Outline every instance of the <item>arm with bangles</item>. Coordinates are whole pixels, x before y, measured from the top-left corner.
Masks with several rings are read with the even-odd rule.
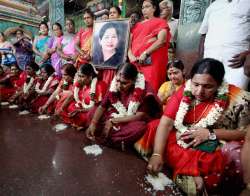
[[[100,105],[96,110],[94,115],[88,128],[86,131],[86,135],[88,139],[93,140],[95,139],[95,135],[96,127],[97,124],[101,118],[103,114],[106,110],[105,108]]]
[[[154,144],[153,153],[149,161],[147,168],[149,172],[150,173],[157,174],[162,168],[164,162],[163,158],[166,147],[166,144],[168,136],[170,132],[173,128],[174,122],[171,118],[168,117],[163,115],[160,120],[160,122],[157,128],[155,136]]]
[[[44,105],[39,108],[39,113],[41,114],[45,112],[50,104],[56,100],[57,94],[58,96],[61,90],[61,85],[59,85],[56,90],[52,93],[47,101]]]
[[[202,143],[203,142],[209,140],[211,132],[212,129],[212,133],[213,131],[216,137],[215,139],[227,141],[233,141],[240,140],[244,139],[246,133],[244,130],[240,129],[233,129],[231,130],[223,128],[217,129],[198,128],[197,129],[193,129],[186,132],[181,135],[181,139],[184,140],[193,140],[188,144],[191,146],[195,147]]]
[[[162,29],[158,34],[156,40],[157,41],[153,41],[155,42],[141,54],[138,60],[139,60],[140,63],[143,63],[146,59],[148,56],[161,47],[166,43],[167,31],[164,29]]]
[[[236,140],[240,140],[244,139],[245,135],[246,135],[246,131],[245,130],[237,129],[232,130],[226,129],[214,129],[214,131],[216,135],[216,137],[220,140],[232,141]]]
[[[74,59],[73,56],[67,55],[63,52],[62,44],[60,42],[57,47],[57,52],[56,50],[57,53],[60,57],[61,58],[67,61],[70,61]]]
[[[79,55],[84,55],[84,54],[80,47],[80,31],[76,37],[75,42],[75,47],[74,45],[75,49]]]
[[[147,117],[146,113],[142,112],[137,112],[136,114],[122,117],[112,118],[110,119],[111,123],[115,125],[116,124],[123,123],[127,123],[132,121],[136,121],[145,119]]]
[[[56,110],[55,113],[57,115],[59,115],[69,104],[73,99],[73,93],[72,92],[68,90],[69,91],[64,92],[64,96],[66,96],[66,97],[63,102],[60,108],[58,109],[60,110]]]

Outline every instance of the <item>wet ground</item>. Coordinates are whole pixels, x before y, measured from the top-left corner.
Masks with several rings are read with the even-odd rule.
[[[76,196],[85,195],[89,196],[120,195],[181,195],[175,188],[167,187],[165,191],[161,192],[157,192],[153,191],[151,185],[145,182],[145,174],[146,162],[136,155],[135,152],[130,151],[122,152],[118,150],[102,146],[103,151],[101,155],[97,156],[84,154],[83,147],[90,144],[83,132],[79,132],[70,127],[63,131],[57,132],[53,129],[53,125],[60,122],[51,119],[47,120],[39,120],[36,115],[27,114],[29,115],[19,116],[17,110],[8,109],[6,106],[0,109],[0,196]]]

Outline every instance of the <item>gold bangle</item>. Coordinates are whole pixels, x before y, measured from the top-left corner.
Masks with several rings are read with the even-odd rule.
[[[157,156],[161,158],[162,158],[162,155],[158,153],[153,153],[152,156]]]

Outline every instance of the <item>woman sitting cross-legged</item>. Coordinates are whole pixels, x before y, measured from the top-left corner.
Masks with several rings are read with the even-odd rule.
[[[214,192],[220,191],[225,195],[237,195],[242,187],[242,174],[240,157],[240,153],[244,137],[246,133],[245,128],[250,122],[250,107],[249,109],[250,96],[249,92],[244,91],[237,87],[229,84],[223,81],[225,71],[222,63],[213,59],[203,59],[195,64],[191,71],[191,79],[186,82],[184,87],[182,87],[171,97],[166,106],[164,114],[159,121],[152,122],[143,138],[135,146],[140,153],[150,152],[150,147],[152,154],[147,167],[149,172],[158,173],[161,169],[164,162],[173,170],[173,176],[177,184],[189,195],[195,195],[199,193]],[[156,131],[157,123],[159,124]]]
[[[20,109],[23,110],[29,110],[30,108],[30,102],[35,98],[36,94],[35,90],[35,86],[37,82],[37,78],[36,73],[39,69],[39,66],[34,62],[29,63],[31,64],[26,65],[25,71],[26,75],[25,83],[23,84],[22,88],[17,89],[14,95],[10,97],[9,102],[18,104]]]
[[[68,106],[60,115],[65,122],[71,124],[79,130],[88,127],[89,117],[89,113],[97,104],[101,102],[103,97],[105,94],[107,87],[106,83],[97,80],[97,72],[93,65],[87,63],[82,65],[81,65],[77,74],[76,81],[74,87],[73,94],[68,94],[72,99],[67,100],[72,100],[68,105]]]
[[[86,132],[87,138],[94,140],[96,131],[101,131],[104,136],[111,145],[119,147],[122,146],[132,144],[140,138],[144,133],[146,129],[146,123],[153,117],[160,113],[161,108],[158,102],[156,101],[155,96],[149,89],[148,83],[146,83],[143,75],[137,71],[136,67],[132,64],[126,62],[119,70],[112,82],[109,90],[106,95],[101,104],[97,109],[92,119],[89,127]],[[152,112],[147,106],[151,106]]]
[[[157,95],[161,101],[162,104],[164,109],[166,103],[173,93],[177,91],[184,83],[185,82],[184,71],[184,65],[182,61],[180,60],[176,60],[169,62],[168,65],[167,73],[169,81],[164,82],[159,89]]]
[[[66,64],[65,64],[62,69],[62,78],[58,86],[54,92],[51,95],[44,105],[40,107],[38,111],[39,111],[40,114],[45,113],[54,114],[58,115],[66,108],[68,101],[69,94],[72,94],[73,84],[73,80],[75,75],[77,71],[73,64],[68,64],[70,63]]]
[[[32,99],[31,107],[31,111],[34,113],[38,113],[38,109],[46,103],[50,95],[54,92],[57,87],[59,83],[61,78],[60,78],[56,75],[53,67],[49,64],[45,64],[41,66],[40,78],[39,78],[37,84],[36,82],[35,90],[37,94],[37,96],[33,101]]]
[[[3,77],[0,80],[0,93],[1,101],[8,101],[10,97],[14,95],[16,91],[18,91],[22,87],[25,82],[26,78],[26,73],[21,71],[17,65],[18,64],[13,64],[10,66],[10,70],[8,73],[7,71],[5,72]]]

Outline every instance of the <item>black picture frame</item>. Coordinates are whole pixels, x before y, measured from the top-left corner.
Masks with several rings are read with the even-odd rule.
[[[121,65],[126,62],[128,46],[129,39],[130,33],[130,24],[128,19],[118,19],[114,20],[95,21],[94,26],[93,32],[92,51],[92,64],[98,68],[103,69],[107,68],[110,69],[117,69]],[[115,52],[113,51],[115,47]],[[113,55],[110,54],[113,53]]]

